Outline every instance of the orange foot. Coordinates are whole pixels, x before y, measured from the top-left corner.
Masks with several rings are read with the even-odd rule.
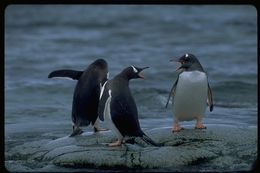
[[[196,123],[195,129],[206,129],[206,125],[205,127],[202,123],[198,123],[197,125]]]
[[[173,125],[172,132],[174,133],[175,132],[179,132],[185,128],[182,128],[179,124],[175,123]]]
[[[107,145],[110,147],[114,147],[119,146],[124,142],[122,140],[118,140],[109,144]]]

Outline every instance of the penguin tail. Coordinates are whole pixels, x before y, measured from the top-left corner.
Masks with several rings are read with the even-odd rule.
[[[164,145],[162,144],[164,143],[157,143],[155,142],[149,137],[145,134],[144,133],[142,137],[141,138],[141,139],[148,144],[159,147]]]

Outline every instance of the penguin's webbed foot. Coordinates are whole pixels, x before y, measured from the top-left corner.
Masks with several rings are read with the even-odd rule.
[[[94,131],[95,133],[98,132],[104,131],[108,131],[109,129],[102,128],[96,127],[94,127]]]
[[[184,128],[179,125],[181,124],[175,123],[174,122],[172,130],[173,134],[175,132],[181,132],[179,131],[184,130]]]
[[[124,142],[122,140],[118,140],[114,142],[113,142],[107,145],[110,147],[122,146],[120,145]]]
[[[208,128],[201,123],[197,124],[196,123],[195,129],[205,129]]]
[[[203,125],[203,122],[201,118],[198,118],[195,126],[195,129],[206,129],[206,126]]]
[[[173,127],[172,129],[172,133],[177,132],[181,132],[179,131],[184,130],[184,128],[182,127],[176,127],[178,128]]]

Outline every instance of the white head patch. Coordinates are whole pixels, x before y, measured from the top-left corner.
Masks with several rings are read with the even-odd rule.
[[[188,57],[188,54],[186,52],[185,57]]]
[[[107,79],[109,79],[109,71],[107,74]]]
[[[132,67],[134,72],[137,73],[138,71],[134,66],[130,66]]]

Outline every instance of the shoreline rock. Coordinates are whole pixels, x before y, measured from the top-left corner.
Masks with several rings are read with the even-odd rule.
[[[117,139],[110,131],[98,133],[86,132],[79,136],[73,137],[63,137],[47,142],[45,140],[37,146],[37,142],[25,144],[16,148],[17,152],[24,155],[28,152],[27,158],[40,161],[47,163],[51,163],[58,167],[71,168],[109,169],[119,170],[124,169],[151,170],[180,171],[241,171],[245,171],[250,170],[257,157],[257,128],[242,128],[231,126],[208,125],[208,129],[200,130],[194,129],[190,126],[185,126],[184,130],[178,133],[172,133],[170,127],[159,128],[155,129],[145,130],[145,133],[156,142],[164,143],[164,146],[160,147],[149,146],[139,139],[136,140],[138,144],[127,144],[117,147],[109,147],[105,145]],[[10,157],[13,154],[9,153]]]

